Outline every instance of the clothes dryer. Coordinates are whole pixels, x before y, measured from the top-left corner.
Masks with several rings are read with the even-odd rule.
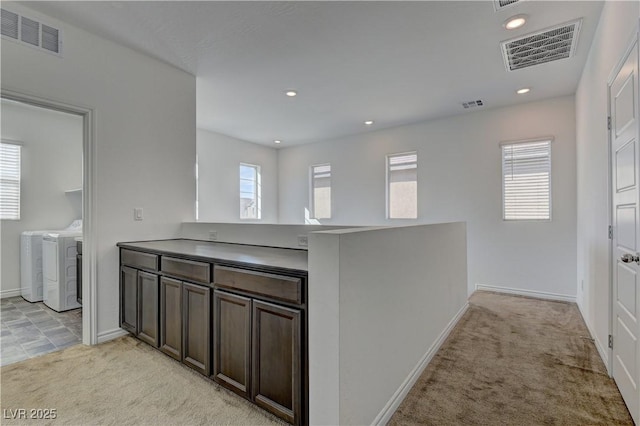
[[[82,220],[76,220],[65,230],[48,233],[43,236],[42,248],[43,256],[43,302],[52,309],[59,312],[81,307],[77,300],[76,279],[76,260],[77,251],[75,238],[82,236]]]

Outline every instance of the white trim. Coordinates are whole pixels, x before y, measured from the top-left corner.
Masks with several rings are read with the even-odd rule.
[[[12,297],[21,296],[21,290],[19,287],[18,289],[4,290],[0,291],[0,299],[8,298]]]
[[[602,360],[607,370],[608,375],[611,376],[612,372],[608,357],[609,349],[605,349],[605,347],[599,340],[595,331],[592,327],[587,321],[583,311],[582,302],[577,303],[580,313],[593,341]]]
[[[99,333],[97,337],[97,342],[98,344],[106,342],[117,338],[126,335],[130,333],[120,328],[115,329]]]
[[[82,321],[83,333],[82,342],[86,345],[98,344],[97,318],[98,313],[97,302],[97,198],[97,146],[95,112],[91,107],[73,105],[65,102],[2,88],[1,93],[2,98],[8,99],[62,112],[83,116],[83,253],[83,317]]]
[[[390,420],[392,416],[410,391],[449,335],[460,319],[468,309],[469,305],[467,300],[462,308],[457,312],[417,364],[376,417],[372,423],[374,425],[386,425]]]
[[[534,290],[520,289],[499,286],[487,285],[476,283],[475,286],[476,291],[490,291],[509,294],[532,297],[543,299],[569,302],[576,303],[576,295],[571,295],[561,294]]]

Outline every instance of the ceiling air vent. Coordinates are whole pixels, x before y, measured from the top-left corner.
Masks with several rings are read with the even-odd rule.
[[[62,44],[61,37],[61,31],[54,27],[45,24],[25,16],[23,16],[2,8],[1,11],[1,31],[2,37],[40,49],[42,49],[60,56]]]
[[[582,19],[571,22],[513,39],[502,42],[501,46],[506,68],[509,72],[541,64],[571,57],[575,54]]]
[[[512,5],[520,1],[521,0],[494,0],[494,6],[496,11],[500,10],[504,8]]]
[[[483,106],[483,101],[481,100],[476,100],[472,101],[462,102],[462,106],[466,109],[472,108],[475,107]]]
[[[1,24],[0,26],[2,35],[14,39],[18,40],[19,15],[4,9],[1,9]]]

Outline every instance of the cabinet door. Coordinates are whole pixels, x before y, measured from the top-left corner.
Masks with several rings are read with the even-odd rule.
[[[190,367],[202,374],[208,376],[210,375],[210,318],[211,292],[210,288],[183,282],[183,362]]]
[[[122,266],[120,274],[120,326],[121,328],[134,334],[138,334],[137,323],[137,314],[138,310],[137,303],[137,293],[138,289],[137,284],[137,269]]]
[[[158,348],[159,340],[159,280],[157,275],[144,272],[138,270],[138,338]]]
[[[182,361],[182,282],[174,279],[162,277],[160,283],[160,350],[179,361]]]
[[[219,383],[244,397],[249,398],[251,358],[251,299],[217,290],[214,290],[213,348],[213,378]]]
[[[300,424],[301,418],[301,314],[299,310],[282,307],[261,301],[253,300],[253,322],[252,345],[253,356],[252,375],[252,397],[255,403],[265,409],[293,424]]]

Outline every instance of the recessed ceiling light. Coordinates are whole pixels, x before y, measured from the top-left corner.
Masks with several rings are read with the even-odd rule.
[[[368,120],[363,122],[365,123],[363,124],[367,125],[371,125],[375,122],[372,120]]]
[[[518,94],[525,94],[529,92],[530,92],[530,88],[522,88],[518,90],[515,92]]]
[[[525,15],[517,15],[510,18],[505,21],[504,26],[507,30],[511,30],[519,28],[525,25],[527,16]]]
[[[276,144],[280,144],[282,142],[279,140],[274,140],[275,145]]]
[[[287,90],[285,93],[286,95],[290,97],[294,97],[297,96],[297,91],[293,90]]]

